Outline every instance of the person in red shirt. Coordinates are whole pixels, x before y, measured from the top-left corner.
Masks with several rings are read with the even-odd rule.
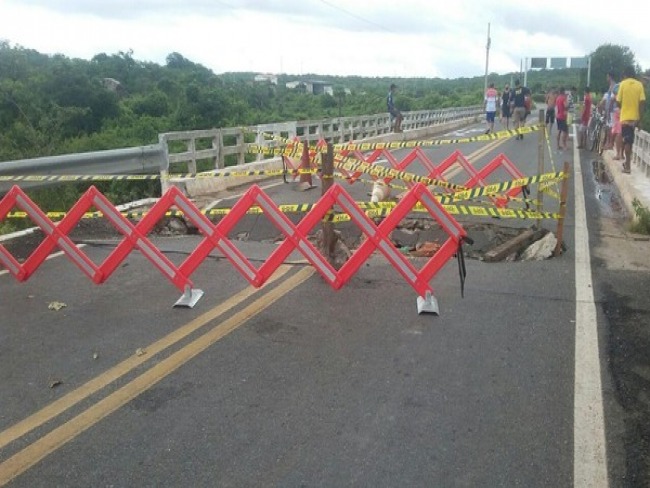
[[[581,121],[580,128],[579,141],[578,148],[585,148],[587,141],[587,129],[591,115],[592,103],[592,99],[590,91],[590,87],[586,86],[585,90],[582,113],[581,114]]]
[[[568,129],[567,121],[568,109],[567,98],[564,87],[561,87],[558,95],[556,99],[556,119],[558,131],[557,142],[558,150],[561,151],[567,149]]]

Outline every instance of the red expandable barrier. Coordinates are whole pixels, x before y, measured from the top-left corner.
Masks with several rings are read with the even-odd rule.
[[[348,156],[369,164],[376,164],[378,160],[382,157],[386,159],[392,168],[398,171],[405,171],[408,166],[414,162],[418,161],[425,169],[428,173],[429,177],[435,179],[442,179],[442,175],[437,172],[435,164],[430,160],[426,154],[420,147],[416,147],[409,152],[403,159],[399,160],[387,148],[380,148],[373,150],[368,154],[364,154],[361,150],[357,149],[353,150],[345,150],[341,152],[341,156]],[[355,183],[364,173],[359,171],[350,172],[344,171],[349,184]],[[381,179],[388,185],[393,178],[387,177]],[[412,182],[406,182],[407,186],[411,187],[416,183]]]
[[[29,198],[18,186],[13,186],[0,202],[0,222],[14,206],[26,212],[32,220],[46,235],[43,241],[22,264],[18,263],[4,247],[0,244],[0,260],[19,281],[24,281],[31,276],[56,246],[96,284],[103,283],[113,272],[131,251],[136,248],[178,288],[183,292],[192,287],[192,283],[188,278],[180,273],[173,263],[160,252],[146,237],[155,224],[167,211],[168,207],[162,208],[165,203],[163,199],[156,203],[147,215],[135,226],[123,216],[119,212],[108,199],[93,186],[88,189],[61,221],[55,224]],[[73,230],[85,213],[93,207],[102,212],[108,221],[125,237],[103,262],[98,266],[70,240],[67,234]],[[172,186],[170,192],[179,190]]]
[[[469,179],[464,185],[468,188],[472,188],[478,185],[483,186],[487,186],[485,179],[488,175],[500,168],[502,168],[515,179],[521,179],[525,177],[508,157],[501,153],[479,171],[474,170]],[[500,197],[492,198],[497,207],[505,207],[508,202],[507,198]],[[514,197],[522,192],[522,187],[518,187],[507,191],[506,194],[510,197]]]
[[[170,187],[136,226],[128,220],[94,187],[89,188],[80,199],[59,223],[55,224],[40,210],[18,186],[14,186],[0,201],[0,222],[16,206],[23,210],[46,235],[45,239],[22,265],[0,244],[0,261],[19,282],[28,279],[54,248],[58,247],[96,284],[102,283],[109,277],[132,250],[137,249],[177,287],[188,295],[193,288],[189,277],[216,247],[246,280],[256,287],[262,286],[294,249],[300,252],[335,290],[341,288],[377,249],[421,296],[432,292],[429,282],[437,272],[457,251],[466,233],[423,184],[416,184],[401,200],[390,214],[377,226],[339,184],[334,184],[296,226],[258,185],[253,185],[235,204],[222,220],[214,225],[177,187]],[[390,241],[389,235],[419,202],[450,237],[419,271],[411,263]],[[308,239],[309,234],[336,205],[344,210],[367,238],[341,268],[337,271]],[[252,206],[259,206],[266,216],[285,237],[283,241],[259,268],[255,268],[227,236]],[[176,267],[146,236],[171,207],[176,207],[197,227],[203,236],[202,241],[180,266]],[[94,207],[125,237],[98,267],[68,236],[85,213]]]

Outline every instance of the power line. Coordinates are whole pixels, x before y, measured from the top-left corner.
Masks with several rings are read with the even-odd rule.
[[[342,12],[356,19],[379,28],[380,29],[390,33],[396,33],[389,29],[384,26],[372,21],[353,13],[327,1],[328,0],[318,0],[329,7]]]

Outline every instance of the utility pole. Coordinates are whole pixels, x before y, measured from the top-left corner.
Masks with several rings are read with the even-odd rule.
[[[524,71],[523,87],[524,86],[528,86],[527,84],[528,66],[528,58],[525,58]]]
[[[485,72],[484,93],[487,91],[488,81],[488,74],[489,56],[489,52],[491,44],[490,31],[490,23],[488,23],[487,39],[486,50],[486,57]]]

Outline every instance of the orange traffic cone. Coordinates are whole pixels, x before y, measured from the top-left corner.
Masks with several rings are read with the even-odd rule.
[[[312,182],[312,176],[310,162],[309,150],[308,143],[305,141],[303,144],[303,149],[300,164],[300,182],[298,187],[300,191],[305,191],[315,187]]]

